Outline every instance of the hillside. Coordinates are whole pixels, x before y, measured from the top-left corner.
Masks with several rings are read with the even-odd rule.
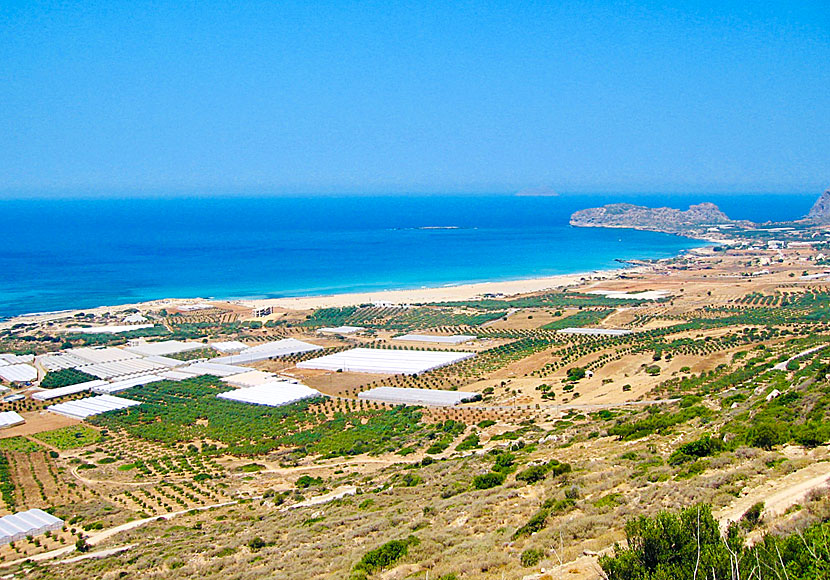
[[[702,230],[709,226],[747,224],[749,223],[733,221],[714,204],[706,202],[690,206],[686,211],[666,207],[654,208],[624,203],[609,204],[601,207],[580,210],[571,215],[570,224],[576,227],[599,227],[639,229],[679,234],[686,234],[693,230]]]
[[[149,340],[194,341],[204,348],[214,341],[238,340],[251,345],[289,337],[319,344],[330,354],[357,347],[397,351],[460,348],[397,340],[404,333],[472,336],[462,347],[476,356],[416,375],[325,371],[298,367],[315,353],[277,357],[251,364],[258,370],[285,374],[321,391],[323,397],[274,408],[225,401],[215,396],[231,388],[220,377],[208,375],[150,382],[117,393],[140,405],[79,421],[47,411],[47,404],[84,397],[76,393],[44,403],[12,384],[25,398],[6,405],[26,418],[26,424],[0,431],[0,515],[31,508],[47,509],[66,521],[65,529],[0,546],[0,574],[31,578],[146,578],[223,580],[255,578],[384,580],[545,579],[599,580],[603,568],[618,580],[639,580],[629,565],[660,567],[635,550],[615,552],[614,546],[632,534],[651,537],[661,524],[679,532],[678,544],[686,545],[700,513],[715,569],[726,565],[718,528],[741,521],[733,548],[748,559],[770,555],[747,547],[772,533],[765,546],[790,546],[783,558],[801,557],[791,544],[792,533],[821,534],[830,519],[830,453],[830,291],[819,256],[828,243],[768,249],[765,240],[734,248],[713,248],[659,263],[615,279],[595,280],[539,293],[401,308],[368,304],[308,311],[282,311],[254,321],[217,305],[213,310],[173,314],[156,306],[141,310],[159,325]],[[11,327],[0,333],[0,351],[40,353],[103,344],[118,350],[127,340],[116,336],[71,337],[68,345],[54,342],[55,328],[74,320],[71,312],[65,318]],[[450,407],[395,406],[357,397],[376,386],[481,392],[481,400]],[[364,328],[353,335],[322,337],[316,330],[343,324]],[[691,566],[684,550],[684,569],[663,577],[686,578]],[[811,578],[791,568],[789,580]]]

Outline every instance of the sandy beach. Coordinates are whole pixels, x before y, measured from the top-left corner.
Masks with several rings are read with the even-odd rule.
[[[257,308],[270,306],[276,308],[299,310],[332,307],[339,307],[370,303],[409,304],[450,301],[458,301],[476,299],[486,295],[499,295],[508,296],[531,293],[577,285],[585,281],[617,278],[621,273],[638,273],[648,269],[644,267],[636,267],[578,273],[547,277],[517,280],[485,282],[437,287],[326,295],[238,301],[238,303]]]
[[[622,273],[631,274],[649,271],[647,266],[632,267],[585,272],[547,277],[485,282],[421,288],[324,295],[262,299],[217,299],[200,297],[170,298],[143,302],[114,305],[104,305],[92,308],[28,314],[0,321],[0,329],[20,323],[44,322],[68,317],[80,312],[98,314],[121,311],[134,308],[143,311],[206,302],[217,304],[231,304],[253,308],[272,307],[276,309],[303,310],[331,307],[340,307],[370,303],[380,303],[398,305],[450,301],[474,300],[488,295],[511,296],[574,286],[584,282],[615,279]]]

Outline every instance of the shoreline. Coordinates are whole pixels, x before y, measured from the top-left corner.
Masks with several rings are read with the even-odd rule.
[[[196,297],[166,298],[139,302],[97,306],[89,308],[63,309],[58,311],[27,313],[0,319],[0,328],[7,328],[16,324],[42,322],[68,317],[80,312],[97,314],[134,308],[141,311],[202,302],[234,305],[252,308],[270,307],[287,310],[309,310],[319,308],[351,306],[368,303],[381,303],[395,305],[454,301],[477,300],[488,294],[510,296],[565,288],[589,281],[610,280],[618,279],[622,274],[640,274],[651,270],[652,266],[632,266],[531,278],[464,283],[446,286],[339,293],[334,294],[270,298],[239,298],[223,299]]]
[[[488,281],[433,287],[341,293],[322,295],[253,299],[242,299],[227,301],[255,308],[269,307],[297,310],[305,310],[332,307],[340,307],[379,302],[397,305],[474,300],[479,299],[488,294],[510,296],[563,288],[576,285],[582,282],[617,279],[622,273],[642,273],[652,268],[645,266],[633,266],[542,277],[495,281]]]

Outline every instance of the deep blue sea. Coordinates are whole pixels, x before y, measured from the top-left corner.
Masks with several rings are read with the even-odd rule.
[[[581,229],[568,226],[568,218],[574,210],[620,201],[685,209],[691,202],[714,201],[731,217],[761,221],[797,218],[808,211],[816,195],[581,195],[549,197],[428,195],[413,196],[165,198],[122,200],[0,200],[0,318],[23,313],[101,306],[168,297],[236,298],[243,297],[277,297],[419,287],[492,280],[518,279],[619,267],[615,259],[669,257],[700,243],[664,234],[623,230]]]

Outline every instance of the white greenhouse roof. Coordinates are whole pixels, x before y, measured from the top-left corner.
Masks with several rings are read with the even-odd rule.
[[[142,342],[138,344],[125,347],[124,350],[144,356],[163,356],[202,349],[208,345],[196,342],[186,342],[174,340],[154,342]]]
[[[191,378],[196,376],[191,373],[178,370],[170,370],[162,372],[158,375],[166,380],[179,381]]]
[[[11,364],[4,366],[0,366],[0,378],[1,378],[9,382],[30,382],[37,379],[37,370],[32,366],[28,364]]]
[[[146,374],[117,381],[93,388],[93,392],[104,394],[110,394],[118,392],[137,386],[164,380],[163,376],[156,374]]]
[[[450,336],[444,335],[407,334],[402,336],[393,337],[393,340],[402,341],[425,342],[447,344],[459,344],[473,340],[475,340],[477,337],[473,335],[452,335]]]
[[[17,355],[9,353],[0,354],[0,365],[6,365],[28,363],[32,363],[34,360],[34,355],[29,354],[27,355]]]
[[[128,352],[122,349],[113,347],[93,348],[95,347],[81,347],[73,349],[64,352],[64,354],[73,356],[84,361],[85,364],[90,364],[107,363],[140,358],[140,355]]]
[[[574,327],[570,327],[568,328],[561,329],[557,332],[567,334],[576,334],[602,336],[621,336],[631,334],[634,332],[626,329],[610,329],[596,328]]]
[[[52,353],[44,355],[38,357],[38,362],[49,372],[65,369],[76,368],[85,365],[90,364],[90,361],[83,359],[68,352],[60,352],[58,353]]]
[[[27,511],[5,516],[0,519],[0,545],[4,545],[12,542],[21,540],[29,536],[36,536],[44,533],[48,531],[53,531],[61,529],[64,524],[62,520],[40,509],[32,509]]]
[[[272,373],[256,370],[249,370],[245,372],[225,377],[223,381],[230,385],[238,387],[252,387],[267,383],[273,382],[277,377]]]
[[[418,374],[454,363],[475,356],[474,353],[450,351],[430,351],[396,350],[358,348],[313,359],[299,363],[296,367],[310,369],[318,369],[336,371],[390,374]]]
[[[235,365],[218,363],[211,361],[201,361],[177,370],[190,373],[195,376],[202,375],[212,375],[220,377],[225,377],[230,375],[237,374],[250,370],[249,368]]]
[[[251,404],[270,406],[280,406],[323,395],[320,392],[304,385],[283,381],[275,381],[252,387],[239,389],[216,395],[217,397],[227,400]]]
[[[140,359],[126,360],[109,363],[104,363],[85,366],[79,368],[84,372],[102,379],[111,379],[136,375],[145,375],[160,370],[165,370],[170,367],[166,365],[139,358]]]
[[[479,393],[442,390],[389,387],[378,387],[357,394],[360,399],[411,405],[442,406],[454,406],[466,401],[472,400],[479,396]]]
[[[140,402],[123,398],[106,395],[97,396],[58,404],[47,407],[48,410],[71,418],[80,419],[110,411],[126,408],[140,404]]]
[[[25,422],[24,418],[16,412],[12,411],[5,412],[0,412],[0,429],[14,426]]]
[[[237,353],[244,350],[248,348],[248,345],[240,341],[223,341],[219,342],[210,343],[210,347],[221,353]]]
[[[353,334],[364,330],[364,327],[353,326],[343,325],[344,326],[332,327],[326,327],[318,329],[318,333],[328,334],[345,335]]]
[[[110,384],[102,380],[95,380],[57,388],[44,390],[37,392],[32,395],[32,398],[36,400],[48,400],[86,391]]]
[[[271,358],[312,351],[321,350],[322,347],[294,339],[289,338],[266,343],[245,349],[237,354],[228,356],[215,358],[211,362],[223,364],[241,364],[254,362]]]
[[[139,313],[132,313],[124,318],[122,322],[129,324],[139,323],[146,322],[148,318]]]
[[[135,324],[131,325],[113,325],[82,327],[74,327],[62,329],[62,332],[68,333],[85,334],[115,334],[148,328],[154,328],[153,324]]]

